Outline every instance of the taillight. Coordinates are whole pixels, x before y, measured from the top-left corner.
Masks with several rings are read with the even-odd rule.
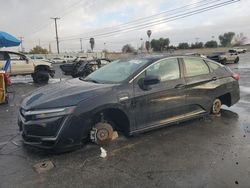
[[[239,74],[235,73],[233,73],[232,76],[233,79],[238,80],[240,79]]]

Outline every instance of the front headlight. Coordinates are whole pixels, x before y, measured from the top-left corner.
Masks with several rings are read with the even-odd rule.
[[[73,106],[69,107],[60,108],[50,109],[37,110],[31,111],[27,111],[23,113],[25,117],[26,116],[30,116],[33,117],[30,119],[41,119],[53,117],[62,116],[72,114],[75,110],[76,106]]]

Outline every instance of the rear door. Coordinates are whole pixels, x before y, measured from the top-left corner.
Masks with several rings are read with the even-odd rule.
[[[185,57],[183,58],[184,66],[184,74],[186,82],[186,104],[188,105],[189,111],[189,112],[194,114],[194,115],[198,114],[203,113],[208,110],[209,110],[211,104],[213,100],[213,93],[214,91],[213,86],[213,82],[217,79],[213,73],[211,73],[210,69],[206,62],[201,58],[189,57]]]
[[[185,104],[185,82],[182,76],[181,72],[181,68],[177,58],[167,58],[169,59],[162,60],[148,67],[138,78],[134,80],[134,98],[133,103],[137,128],[139,130],[152,128],[156,126],[160,126],[174,120],[177,117],[186,113]],[[150,89],[146,90],[142,89],[138,83],[147,75],[152,75],[161,77],[161,82],[155,85],[151,85]]]

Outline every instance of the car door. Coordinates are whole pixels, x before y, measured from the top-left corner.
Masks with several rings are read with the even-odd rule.
[[[212,94],[213,90],[211,86],[212,86],[212,82],[213,82],[217,79],[210,70],[208,65],[207,64],[202,58],[185,57],[183,58],[184,66],[184,74],[186,82],[186,103],[188,106],[189,111],[191,115],[195,115],[206,112],[209,108],[209,107],[212,102]]]
[[[182,76],[180,64],[177,58],[168,58],[155,63],[150,66],[137,77],[134,81],[134,98],[133,102],[135,113],[135,117],[137,129],[147,129],[162,125],[174,120],[177,117],[185,113],[185,82]],[[150,86],[150,88],[146,90],[141,88],[139,82],[146,77],[150,75],[159,76],[161,80],[160,83]]]
[[[15,75],[28,74],[32,73],[34,68],[33,63],[28,60],[24,55],[13,53],[9,53],[9,54],[11,61],[10,65],[11,75]]]

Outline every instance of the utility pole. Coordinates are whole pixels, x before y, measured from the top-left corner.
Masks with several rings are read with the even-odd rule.
[[[83,52],[82,47],[82,38],[80,38],[80,45],[81,51],[79,52]]]
[[[20,37],[21,45],[21,52],[24,52],[23,41],[24,37],[20,36],[19,39]]]
[[[58,55],[60,53],[59,48],[59,42],[58,37],[57,24],[57,20],[61,18],[55,17],[54,18],[52,17],[51,19],[54,19],[55,23],[56,39],[57,45],[57,49]]]

